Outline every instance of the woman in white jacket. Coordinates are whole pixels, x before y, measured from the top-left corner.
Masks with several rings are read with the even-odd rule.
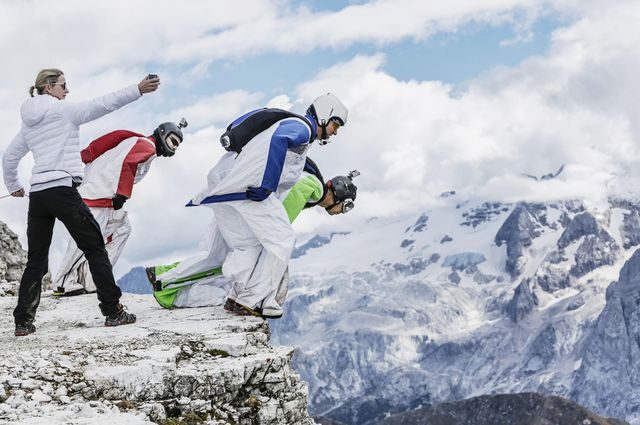
[[[36,332],[33,323],[40,298],[42,279],[48,268],[48,255],[54,224],[56,218],[62,222],[85,255],[96,286],[101,311],[106,317],[105,326],[113,326],[134,323],[137,316],[126,312],[119,302],[121,292],[116,284],[99,226],[75,188],[82,182],[84,167],[80,157],[79,126],[116,110],[140,98],[143,94],[155,91],[160,83],[158,76],[148,76],[139,83],[100,97],[84,102],[69,102],[65,100],[68,89],[64,74],[59,69],[44,69],[37,75],[35,85],[30,88],[31,97],[21,107],[22,127],[3,155],[3,173],[5,185],[12,196],[21,197],[26,193],[18,178],[17,168],[20,160],[30,151],[35,161],[32,170],[27,229],[28,249],[28,261],[20,283],[18,304],[14,311],[16,337]]]

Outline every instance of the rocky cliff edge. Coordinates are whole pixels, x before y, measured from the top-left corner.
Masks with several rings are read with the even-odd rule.
[[[14,338],[12,311],[17,301],[13,296],[0,297],[0,423],[43,424],[140,424],[153,422],[165,425],[190,424],[284,424],[309,425],[314,423],[307,413],[307,386],[289,366],[293,348],[269,346],[269,327],[263,319],[233,316],[219,308],[205,308],[168,311],[157,306],[151,296],[124,294],[122,302],[138,316],[138,324],[107,329],[100,314],[95,293],[81,296],[59,299],[43,296],[36,321],[37,333],[26,337]]]

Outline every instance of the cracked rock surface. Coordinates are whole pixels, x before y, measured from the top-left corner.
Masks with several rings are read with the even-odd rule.
[[[112,328],[104,328],[95,294],[56,299],[44,294],[35,322],[37,333],[24,337],[14,337],[12,312],[17,298],[10,296],[0,297],[0,423],[43,424],[134,424],[155,422],[161,424],[314,424],[307,412],[307,386],[289,366],[293,348],[269,346],[269,324],[260,318],[233,316],[220,307],[168,311],[156,305],[152,296],[125,294],[122,301],[138,318],[137,324]]]

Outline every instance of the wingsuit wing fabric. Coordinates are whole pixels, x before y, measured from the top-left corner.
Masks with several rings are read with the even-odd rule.
[[[111,265],[115,264],[122,252],[131,232],[131,227],[125,210],[113,210],[112,197],[117,193],[130,198],[133,193],[133,185],[141,180],[148,172],[153,161],[157,158],[154,141],[137,133],[125,130],[117,130],[96,139],[81,151],[81,159],[86,163],[83,183],[78,190],[84,201],[90,208],[92,214],[99,223]],[[95,290],[86,259],[71,237],[68,242],[66,253],[55,281],[55,286],[66,287],[80,285],[90,292]]]
[[[194,197],[189,205],[201,205],[234,200],[247,199],[245,193],[248,187],[264,187],[272,192],[285,191],[291,188],[299,178],[302,172],[308,147],[309,127],[297,118],[289,118],[276,123],[253,139],[245,146],[240,154],[229,152],[216,164],[209,174],[207,188]]]
[[[220,269],[229,252],[229,248],[221,234],[218,223],[214,217],[209,228],[209,236],[207,242],[208,251],[203,251],[185,260],[165,273],[158,274],[157,278],[161,283],[164,290],[154,294],[164,307],[172,308],[222,305],[227,293],[231,287],[231,282],[229,278],[221,275]],[[323,193],[323,184],[313,175],[307,173],[287,192],[283,194],[283,205],[291,223],[304,208],[307,202],[319,200]],[[284,285],[280,283],[277,298],[284,299],[282,293],[286,294],[286,285],[288,278],[285,272]]]
[[[108,208],[89,208],[92,214],[100,226],[101,232],[104,238],[105,246],[111,265],[115,264],[118,260],[131,233],[131,227],[126,210],[115,210]],[[73,239],[69,239],[66,251],[59,270],[54,280],[54,287],[65,287],[67,291],[71,289],[75,286],[81,286],[88,292],[94,292],[96,288],[89,270],[88,263],[82,252],[77,246]]]
[[[295,239],[288,217],[278,196],[290,189],[300,177],[303,170],[310,141],[315,137],[315,127],[303,118],[292,117],[281,120],[257,134],[245,144],[240,153],[227,152],[209,172],[207,188],[194,197],[186,206],[205,205],[213,209],[218,231],[230,250],[222,263],[222,271],[225,277],[234,283],[228,297],[246,305],[253,305],[274,298],[270,294],[275,293],[287,267]],[[260,202],[247,200],[246,190],[250,187],[262,188],[273,193]],[[242,117],[234,122],[242,121]]]
[[[155,143],[148,138],[134,133],[123,131],[116,131],[97,139],[81,152],[83,160],[90,161],[85,168],[85,180],[78,190],[89,207],[112,207],[111,199],[116,193],[131,198],[134,184],[140,181],[148,172],[151,163],[156,157]]]

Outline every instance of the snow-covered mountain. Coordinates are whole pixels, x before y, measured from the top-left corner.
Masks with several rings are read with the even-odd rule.
[[[373,219],[349,233],[334,233],[304,240],[291,264],[291,288],[283,319],[269,323],[276,343],[300,347],[295,358],[296,367],[310,387],[311,413],[347,424],[375,424],[395,413],[432,411],[426,408],[444,401],[477,397],[484,394],[536,392],[565,396],[604,416],[620,418],[640,424],[640,261],[640,201],[612,199],[607,206],[593,209],[575,201],[508,204],[493,202],[475,203],[461,201],[453,194],[423,213],[390,219]],[[26,257],[13,233],[1,228],[0,285],[7,294],[13,294]],[[119,283],[148,287],[142,268],[136,268]],[[192,318],[196,311],[186,311],[177,319]],[[51,326],[65,328],[57,315]],[[42,309],[46,317],[48,297],[44,298]],[[396,416],[409,422],[413,416]],[[19,394],[11,403],[22,403]],[[177,313],[159,310],[169,317]]]
[[[138,294],[151,294],[152,290],[151,286],[146,276],[145,268],[141,266],[133,268],[119,279],[118,279],[117,283],[123,292]]]
[[[284,318],[270,323],[276,343],[300,347],[295,359],[297,369],[310,386],[311,412],[349,424],[372,424],[381,421],[386,415],[445,401],[498,393],[542,392],[571,398],[599,414],[640,423],[640,254],[640,201],[615,199],[594,210],[577,201],[506,204],[495,202],[471,203],[451,195],[423,214],[400,218],[372,220],[348,234],[335,234],[307,250],[290,264],[291,284]]]

